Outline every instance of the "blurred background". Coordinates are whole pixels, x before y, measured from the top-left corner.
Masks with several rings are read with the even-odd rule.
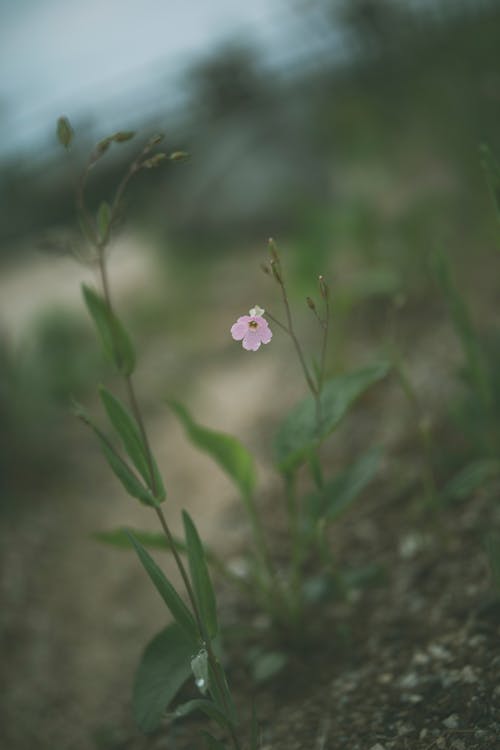
[[[113,147],[93,172],[89,187],[89,206],[96,208],[112,191],[143,143],[155,132],[165,132],[165,149],[188,151],[190,160],[141,172],[126,194],[120,228],[110,259],[114,293],[141,355],[138,387],[172,498],[193,510],[205,535],[235,555],[242,538],[232,513],[233,491],[216,470],[190,449],[160,400],[168,394],[185,399],[200,421],[236,434],[259,455],[264,486],[273,491],[269,466],[270,426],[303,392],[299,368],[293,363],[284,382],[282,363],[292,361],[288,342],[278,339],[255,355],[243,352],[228,336],[231,323],[255,304],[274,310],[279,303],[275,287],[259,270],[271,235],[282,249],[300,331],[313,343],[317,334],[304,297],[315,294],[318,273],[330,279],[334,309],[331,370],[371,361],[395,335],[424,403],[441,407],[458,354],[444,305],[429,273],[429,254],[444,248],[479,326],[486,331],[498,320],[498,262],[495,215],[479,160],[479,144],[486,143],[500,157],[500,2],[483,0],[258,0],[246,5],[223,0],[186,0],[182,5],[152,0],[65,2],[61,0],[0,0],[0,433],[1,633],[5,655],[2,667],[5,748],[58,747],[118,747],[133,666],[147,637],[157,630],[164,611],[142,585],[142,574],[126,553],[103,548],[89,538],[94,530],[128,524],[147,527],[148,522],[109,477],[93,442],[69,413],[72,397],[98,410],[95,383],[113,380],[81,305],[79,285],[94,272],[76,259],[86,254],[76,221],[73,189],[95,142],[117,130],[137,130],[136,139]],[[402,410],[379,426],[389,447],[403,440],[409,416]],[[61,114],[70,117],[76,139],[68,154],[57,143],[54,124]]]

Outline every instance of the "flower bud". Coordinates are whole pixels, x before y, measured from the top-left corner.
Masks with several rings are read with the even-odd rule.
[[[142,162],[141,167],[146,168],[155,168],[163,161],[167,158],[166,153],[160,152],[150,158]]]
[[[110,138],[117,143],[125,142],[132,139],[135,135],[135,131],[119,131]]]
[[[328,286],[325,281],[323,275],[319,275],[318,279],[318,283],[321,296],[324,298],[322,299],[327,299],[329,295],[329,290]]]
[[[187,152],[183,151],[175,151],[170,154],[168,158],[172,161],[184,161],[188,159],[189,158],[189,154]]]
[[[311,310],[316,311],[316,306],[312,298],[308,296],[307,298],[306,296],[306,301],[308,306]]]
[[[69,148],[73,139],[74,133],[68,118],[64,116],[60,116],[57,121],[57,137],[60,143],[67,149]]]

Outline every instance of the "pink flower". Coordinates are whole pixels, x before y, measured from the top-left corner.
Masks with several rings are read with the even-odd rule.
[[[234,340],[241,341],[243,348],[250,351],[257,351],[260,347],[262,343],[265,344],[269,343],[272,337],[272,333],[266,320],[262,317],[265,311],[261,308],[256,306],[249,311],[249,315],[241,316],[231,328],[231,334]]]

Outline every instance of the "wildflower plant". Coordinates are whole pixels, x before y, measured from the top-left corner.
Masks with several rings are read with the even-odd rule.
[[[319,357],[311,365],[297,333],[281,256],[273,239],[268,242],[269,257],[262,269],[275,284],[283,309],[283,319],[256,305],[230,327],[230,336],[243,345],[241,356],[253,356],[279,332],[290,338],[308,393],[279,424],[273,441],[272,460],[282,480],[283,498],[289,525],[289,555],[285,564],[275,562],[258,499],[258,480],[253,456],[237,438],[200,425],[185,406],[173,398],[167,402],[194,446],[210,455],[235,484],[249,519],[253,543],[249,559],[249,574],[240,578],[216,554],[202,543],[192,518],[183,510],[184,539],[174,538],[162,506],[168,495],[147,434],[134,381],[136,358],[134,347],[114,305],[106,257],[123,195],[131,179],[143,169],[153,168],[168,160],[177,161],[186,156],[181,152],[166,153],[155,151],[163,138],[156,136],[148,140],[119,183],[112,201],[101,203],[95,217],[87,207],[86,196],[89,174],[113,145],[129,141],[135,134],[120,131],[100,141],[91,153],[77,187],[77,209],[82,230],[91,250],[89,260],[99,276],[99,289],[83,285],[83,298],[103,348],[123,382],[126,401],[102,385],[98,391],[109,425],[105,431],[81,404],[74,405],[77,416],[94,432],[108,464],[129,495],[151,509],[159,521],[160,533],[120,530],[100,533],[99,539],[118,546],[132,546],[146,572],[172,615],[173,622],[158,634],[145,649],[136,675],[133,700],[137,722],[144,731],[155,730],[183,684],[191,677],[200,694],[175,710],[175,716],[183,716],[200,709],[225,732],[224,742],[236,750],[243,748],[239,722],[220,653],[220,630],[210,569],[217,571],[246,592],[292,640],[300,639],[311,586],[305,572],[313,559],[321,576],[335,580],[341,590],[342,580],[329,549],[327,535],[328,525],[346,510],[373,477],[380,461],[380,449],[372,448],[341,473],[330,477],[322,462],[321,448],[356,402],[366,391],[387,376],[389,364],[383,360],[350,372],[327,378],[327,357],[330,326],[330,288],[323,275],[318,278],[317,300],[308,297],[305,303],[320,329]],[[181,576],[184,591],[177,591],[147,549],[169,550]],[[59,118],[58,139],[68,149],[74,136],[67,118]],[[211,734],[204,733],[209,748],[217,750],[228,746]],[[311,477],[305,494],[299,490],[299,475],[305,467]],[[257,724],[253,713],[250,744],[251,750],[258,748]],[[276,655],[268,673],[283,666],[283,657]]]
[[[173,622],[157,636],[146,650],[137,674],[134,695],[136,717],[141,728],[148,732],[158,726],[166,708],[191,673],[201,695],[176,709],[177,716],[184,716],[196,710],[203,712],[223,729],[234,750],[243,748],[237,730],[238,721],[224,669],[217,654],[216,640],[219,629],[215,596],[206,560],[205,552],[194,522],[186,511],[182,513],[184,532],[183,549],[187,558],[186,564],[179,551],[179,542],[174,539],[162,507],[167,494],[147,433],[135,387],[136,354],[131,340],[115,309],[107,267],[107,251],[123,195],[132,177],[141,170],[155,167],[167,159],[179,161],[179,152],[167,153],[154,151],[164,136],[154,136],[148,140],[121,180],[111,203],[101,202],[95,218],[86,206],[87,182],[91,171],[112,145],[132,140],[135,133],[120,131],[100,141],[91,153],[79,182],[77,192],[78,217],[91,251],[89,261],[98,271],[100,290],[83,284],[83,298],[104,350],[122,380],[128,404],[102,385],[99,390],[112,438],[97,423],[82,405],[74,404],[75,413],[94,432],[109,466],[129,495],[151,509],[156,514],[166,543],[174,558],[184,586],[188,604],[168,579],[138,538],[129,530],[126,535],[151,581],[172,615]],[[67,118],[60,118],[57,127],[58,140],[68,149],[73,139],[73,131]],[[208,747],[217,750],[226,746],[209,733],[204,732]],[[152,696],[148,689],[155,679],[156,692]],[[158,654],[161,666],[158,676]]]

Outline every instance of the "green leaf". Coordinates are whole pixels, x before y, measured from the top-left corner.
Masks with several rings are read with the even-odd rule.
[[[353,464],[330,481],[326,483],[322,490],[309,496],[306,501],[306,508],[309,517],[315,522],[322,518],[334,520],[352,504],[366,486],[370,482],[379,466],[381,458],[381,449],[373,448],[364,454]]]
[[[184,427],[192,443],[201,450],[209,454],[229,476],[239,488],[243,495],[248,496],[253,491],[256,481],[256,477],[253,459],[250,453],[242,446],[240,442],[231,436],[202,427],[194,421],[184,406],[174,400],[168,400],[167,403],[177,416]]]
[[[127,533],[145,570],[176,621],[193,642],[198,642],[199,638],[198,628],[192,615],[172,585],[150,555],[129,530]]]
[[[217,635],[218,628],[215,596],[207,566],[203,547],[194,523],[187,512],[182,512],[185,533],[186,545],[192,584],[201,617],[211,639]]]
[[[317,416],[316,403],[311,395],[299,403],[289,414],[279,428],[275,440],[275,461],[282,472],[290,472],[307,459],[308,455],[330,434],[334,431],[355,401],[370,387],[385,377],[389,371],[390,363],[381,362],[347,374],[335,377],[325,383],[320,399],[321,409],[319,424]]]
[[[130,550],[130,541],[127,534],[127,530],[123,529],[116,529],[108,531],[93,532],[92,537],[96,540],[114,547]],[[163,551],[171,551],[167,540],[163,533],[158,532],[140,531],[134,529],[132,533],[137,540],[146,548],[155,549]],[[185,553],[186,549],[184,542],[178,539],[174,539],[174,545],[178,551]]]
[[[144,487],[138,478],[126,463],[119,455],[107,440],[104,435],[97,433],[101,448],[111,468],[126,490],[131,496],[136,498],[145,504],[154,506],[156,503],[148,488]]]
[[[99,207],[97,217],[97,224],[99,233],[101,240],[107,239],[109,234],[111,222],[112,214],[111,209],[109,205],[106,201],[102,201]]]
[[[59,141],[67,150],[70,146],[74,136],[74,132],[71,126],[69,119],[64,116],[60,116],[57,121],[57,137]]]
[[[151,732],[158,728],[165,711],[179,690],[190,676],[190,660],[193,650],[193,642],[180,627],[177,623],[172,623],[154,637],[147,646],[142,656],[135,675],[133,691],[133,709],[136,722],[140,729],[145,732]]]
[[[145,504],[155,506],[156,502],[148,488],[143,485],[133,471],[117,452],[106,436],[97,426],[83,406],[75,402],[73,407],[75,415],[94,431],[99,441],[101,449],[111,468],[126,490],[131,496],[136,498]]]
[[[447,483],[443,489],[442,496],[445,501],[465,500],[476,490],[490,481],[500,476],[500,461],[493,459],[482,459],[471,462],[461,470],[450,480]]]
[[[105,301],[92,288],[82,284],[82,291],[87,308],[93,320],[101,340],[104,351],[120,373],[125,376],[129,376],[135,368],[135,353],[127,333],[119,320]]]
[[[104,387],[100,386],[99,390],[102,402],[111,423],[120,437],[127,454],[142,477],[151,490],[157,500],[161,502],[165,499],[166,495],[163,483],[154,456],[150,457],[153,474],[152,478],[148,458],[148,452],[136,421],[121,401],[114,396]]]
[[[175,716],[178,718],[183,718],[197,711],[201,711],[210,718],[217,722],[222,727],[226,729],[230,727],[230,721],[226,716],[212,701],[205,699],[194,699],[178,707],[175,711]]]

